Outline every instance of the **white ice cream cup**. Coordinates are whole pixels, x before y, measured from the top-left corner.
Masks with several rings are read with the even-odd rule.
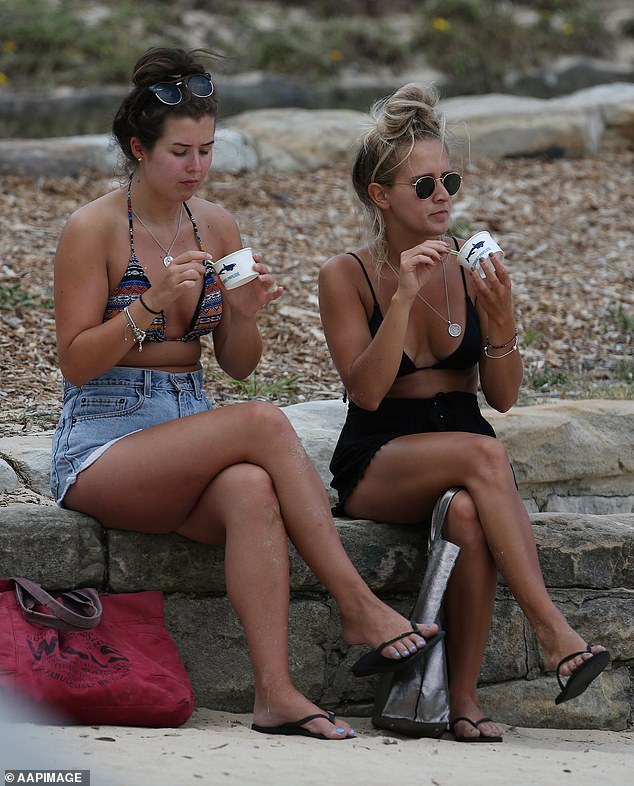
[[[246,247],[234,252],[220,259],[213,262],[214,269],[226,289],[232,289],[243,285],[258,277],[259,274],[253,270],[254,259],[252,255],[252,248]]]
[[[504,253],[495,240],[488,231],[480,231],[468,238],[456,256],[459,264],[468,270],[478,272],[482,278],[486,277],[480,265],[480,259],[488,259],[489,254],[496,253],[502,256]]]

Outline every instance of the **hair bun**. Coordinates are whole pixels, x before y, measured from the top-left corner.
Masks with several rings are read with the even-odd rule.
[[[402,137],[420,132],[442,135],[443,123],[436,109],[439,99],[439,93],[433,85],[422,85],[415,83],[408,83],[400,88],[391,95],[375,104],[371,110],[371,114],[376,124],[377,131],[387,140],[396,140]]]

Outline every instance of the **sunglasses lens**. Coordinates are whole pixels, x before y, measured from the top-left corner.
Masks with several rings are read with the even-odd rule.
[[[157,97],[161,102],[167,105],[176,105],[181,101],[182,97],[180,89],[177,85],[168,83],[160,83],[150,87],[150,89]]]
[[[415,186],[415,190],[416,194],[419,199],[427,199],[433,194],[435,187],[435,180],[430,176],[423,176],[416,181]]]
[[[213,84],[208,74],[194,74],[189,77],[187,81],[187,85],[192,94],[197,97],[207,97],[213,94],[214,88]]]
[[[444,176],[443,183],[444,187],[450,196],[452,196],[456,194],[460,188],[462,179],[458,173],[449,173]]]

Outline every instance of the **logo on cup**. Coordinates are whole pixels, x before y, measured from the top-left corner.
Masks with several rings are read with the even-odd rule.
[[[473,272],[478,272],[481,277],[486,278],[485,274],[480,265],[480,260],[488,258],[489,254],[496,253],[503,255],[503,251],[488,231],[480,231],[467,239],[457,255],[457,259],[460,265]]]
[[[232,289],[243,285],[258,277],[258,273],[253,270],[254,261],[251,248],[245,247],[234,252],[220,259],[213,262],[214,269],[221,280],[225,288]]]

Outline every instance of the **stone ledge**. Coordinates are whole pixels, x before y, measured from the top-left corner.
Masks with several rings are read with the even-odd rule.
[[[44,505],[14,504],[0,508],[0,575],[27,575],[52,589],[91,585],[103,591],[124,592],[158,588],[166,593],[166,619],[192,680],[198,705],[233,711],[249,711],[252,700],[252,680],[246,642],[238,620],[225,595],[223,549],[192,543],[179,536],[151,536],[119,531],[103,531],[95,521],[81,514]],[[634,515],[600,516],[565,514],[535,514],[532,519],[547,586],[558,605],[586,638],[599,639],[609,647],[614,661],[590,699],[562,710],[554,707],[555,680],[544,675],[535,639],[514,599],[502,583],[498,587],[492,631],[482,667],[480,684],[485,711],[507,723],[550,727],[627,728],[633,693],[630,675],[634,634],[634,594],[632,578],[634,559]],[[300,688],[326,705],[350,713],[369,714],[376,681],[353,679],[348,669],[364,648],[348,647],[341,639],[335,605],[291,547],[291,592],[290,637],[293,674]],[[412,527],[387,527],[369,521],[335,520],[346,549],[369,585],[384,599],[405,614],[411,610],[424,560],[418,547],[422,539]]]
[[[0,511],[0,576],[26,575],[53,589],[91,585],[114,593],[159,588],[165,592],[167,621],[192,680],[198,705],[234,711],[250,711],[252,699],[252,678],[243,631],[225,595],[223,549],[193,543],[177,535],[157,536],[102,529],[94,519],[53,505],[43,485],[50,456],[50,434],[0,440],[0,468],[4,462],[16,490],[6,492]],[[614,663],[582,701],[556,708],[553,701],[557,688],[553,677],[544,673],[535,639],[522,613],[502,581],[498,586],[492,631],[482,667],[480,685],[484,711],[506,723],[529,726],[624,729],[630,721],[634,697],[631,670],[634,659],[634,518],[630,496],[622,492],[623,510],[606,514],[557,511],[530,513],[547,586],[557,604],[586,638],[607,644]],[[513,457],[518,456],[520,488],[538,488],[541,494],[526,501],[533,505],[556,498],[548,489],[555,486],[560,494],[586,487],[592,492],[592,474],[612,487],[632,490],[632,452],[629,444],[634,407],[632,402],[591,401],[523,408],[491,420]],[[348,670],[363,648],[347,646],[341,639],[335,605],[291,546],[291,577],[290,648],[293,673],[299,687],[322,704],[347,713],[370,714],[375,680],[354,680]],[[367,582],[380,595],[406,615],[411,609],[424,564],[420,534],[413,528],[337,518],[336,524],[345,547]],[[289,407],[285,409],[327,484],[327,464],[345,412],[341,401],[327,401]],[[582,445],[586,463],[569,459]]]

